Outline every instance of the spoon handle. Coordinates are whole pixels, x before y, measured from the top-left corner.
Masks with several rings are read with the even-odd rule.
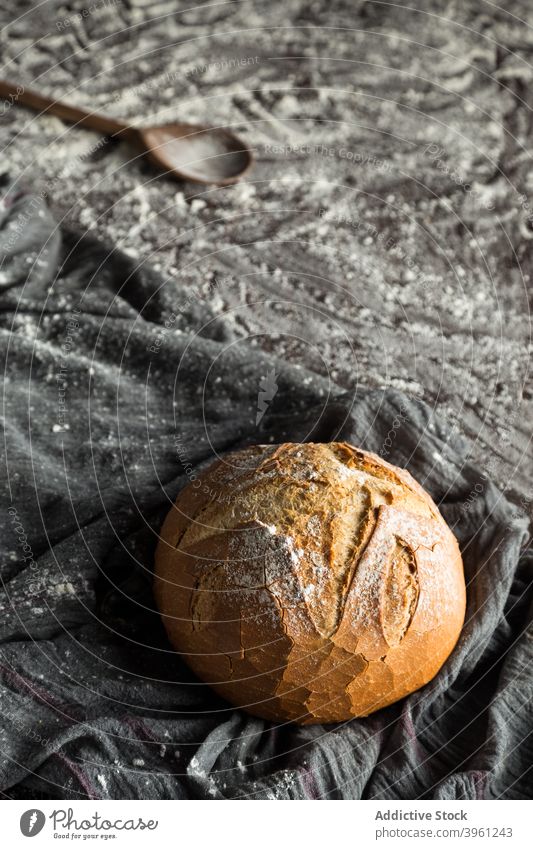
[[[40,112],[46,112],[56,116],[67,122],[87,127],[107,135],[114,135],[129,130],[128,125],[107,117],[71,106],[63,102],[49,98],[22,86],[0,80],[0,97],[8,98],[12,103],[18,103]]]

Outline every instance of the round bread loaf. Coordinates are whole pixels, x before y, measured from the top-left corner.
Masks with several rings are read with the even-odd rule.
[[[465,587],[462,562],[457,542],[431,498],[407,472],[346,443],[314,444],[254,445],[216,462],[185,487],[164,522],[156,554],[155,595],[170,640],[197,675],[233,704],[265,718],[305,723],[334,722],[370,714],[424,685],[437,673],[457,642],[465,614]]]

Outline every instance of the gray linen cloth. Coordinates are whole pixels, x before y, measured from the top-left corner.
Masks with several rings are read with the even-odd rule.
[[[92,798],[379,798],[524,798],[533,788],[531,589],[533,557],[527,548],[527,521],[485,477],[464,461],[465,449],[451,427],[422,402],[392,390],[341,389],[320,375],[258,350],[251,340],[234,340],[231,323],[217,314],[210,289],[194,293],[178,280],[167,281],[147,267],[91,238],[59,231],[46,206],[29,194],[12,197],[2,212],[1,337],[5,365],[3,402],[4,452],[1,497],[0,789],[7,797]],[[274,725],[232,709],[196,679],[167,642],[151,593],[153,550],[163,517],[191,471],[209,463],[215,454],[253,442],[346,439],[407,468],[430,491],[461,543],[468,585],[467,619],[458,645],[436,678],[419,692],[370,717],[335,726]],[[258,387],[267,375],[274,375],[277,390],[257,425]]]

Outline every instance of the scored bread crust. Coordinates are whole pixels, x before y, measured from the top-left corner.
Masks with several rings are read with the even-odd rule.
[[[218,460],[182,490],[164,522],[156,552],[154,592],[170,641],[198,676],[233,704],[268,719],[309,723],[341,721],[371,713],[416,690],[434,677],[456,644],[463,624],[466,600],[462,561],[457,542],[431,498],[408,472],[346,443],[252,446]]]

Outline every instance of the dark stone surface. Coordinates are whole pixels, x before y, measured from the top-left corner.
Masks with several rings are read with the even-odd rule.
[[[239,338],[259,333],[257,343],[294,361],[310,362],[344,387],[356,380],[373,387],[393,386],[419,396],[448,416],[468,438],[474,460],[530,512],[533,499],[531,437],[533,402],[529,365],[532,237],[531,90],[533,35],[530,3],[512,1],[505,12],[483,2],[412,4],[410,8],[370,2],[312,2],[232,3],[188,9],[185,3],[95,2],[89,15],[77,20],[75,12],[90,4],[17,4],[17,21],[10,3],[2,4],[2,75],[87,107],[141,124],[178,118],[233,126],[256,149],[257,165],[244,184],[224,189],[180,185],[162,178],[124,145],[102,141],[97,135],[12,107],[2,118],[5,148],[1,166],[27,185],[48,188],[50,204],[58,218],[122,245],[129,253],[195,285],[221,277],[212,308]],[[286,298],[286,308],[267,303],[272,296]]]

